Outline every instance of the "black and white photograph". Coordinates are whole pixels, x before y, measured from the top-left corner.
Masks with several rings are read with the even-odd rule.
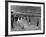
[[[27,3],[19,3],[13,2],[15,3],[11,2],[8,2],[8,35],[18,34],[22,34],[35,33],[43,33],[43,24],[44,26],[43,21],[43,4],[35,4],[29,3],[31,4]]]
[[[19,6],[15,5],[11,5],[11,31],[23,31],[36,30],[41,30],[41,7],[29,6],[21,6],[17,5]]]

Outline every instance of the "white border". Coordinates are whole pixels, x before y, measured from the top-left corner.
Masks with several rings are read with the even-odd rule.
[[[17,34],[21,34],[32,33],[42,33],[43,31],[43,5],[41,4],[32,4],[20,3],[13,3],[9,2],[8,5],[8,35]],[[11,32],[11,15],[10,17],[11,13],[10,14],[11,11],[11,5],[15,5],[26,6],[40,6],[41,8],[41,30],[36,30],[38,31],[34,30],[36,31],[22,31],[14,32],[16,31]]]

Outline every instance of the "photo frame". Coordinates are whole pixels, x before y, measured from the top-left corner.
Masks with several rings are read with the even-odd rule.
[[[19,36],[19,35],[37,35],[37,34],[44,34],[45,33],[45,3],[40,3],[40,2],[25,2],[23,1],[23,2],[22,1],[5,1],[5,36]],[[18,20],[20,21],[19,23],[21,22],[22,24],[21,24],[22,26],[21,26],[18,24]],[[19,30],[16,29],[16,27],[18,28],[20,28]],[[13,22],[13,17],[14,17],[14,22]],[[16,21],[16,17],[18,20]],[[23,23],[21,21],[24,20]],[[16,26],[16,22],[18,26]],[[35,26],[39,24],[39,26]],[[28,27],[28,24],[29,24],[29,27]],[[21,18],[22,20],[20,20]],[[22,27],[21,29],[20,27]],[[27,19],[25,20],[25,19]],[[27,22],[27,21],[29,21]],[[30,22],[28,23],[28,22]],[[32,26],[32,25],[34,25]],[[18,19],[19,18],[19,19]],[[39,20],[40,20],[40,21]],[[14,22],[15,22],[15,23]],[[23,24],[23,25],[22,24]],[[26,25],[25,24],[26,24]],[[31,25],[31,26],[30,25]],[[20,26],[20,27],[19,27]]]

